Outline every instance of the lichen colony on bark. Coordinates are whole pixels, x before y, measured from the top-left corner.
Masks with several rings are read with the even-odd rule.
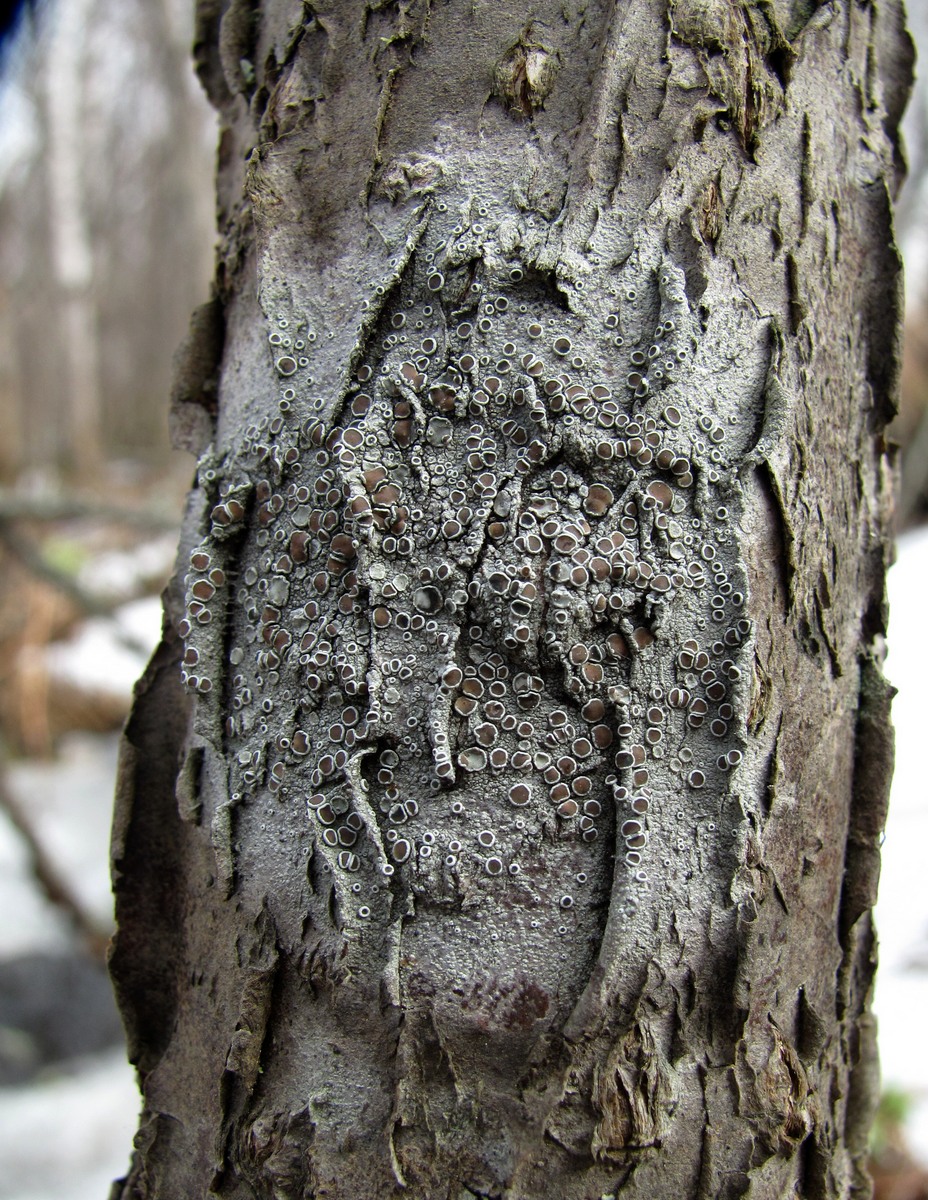
[[[868,1194],[862,1164],[876,1070],[868,997],[874,961],[869,919],[891,758],[887,688],[879,673],[889,483],[882,434],[895,394],[899,276],[889,206],[897,175],[895,132],[912,65],[897,4],[630,0],[512,3],[200,0],[199,68],[226,125],[220,152],[221,247],[216,292],[178,362],[174,429],[200,457],[161,646],[128,723],[113,851],[119,922],[112,967],[146,1101],[132,1169],[115,1196],[518,1198],[832,1197]]]

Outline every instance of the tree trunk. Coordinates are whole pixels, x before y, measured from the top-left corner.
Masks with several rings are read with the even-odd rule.
[[[80,479],[98,478],[102,464],[102,408],[100,388],[98,313],[93,287],[93,249],[82,175],[85,163],[81,78],[90,9],[90,0],[60,4],[48,44],[49,67],[46,80],[47,104],[49,235],[54,247],[54,274],[61,303],[58,332],[65,349],[65,403],[69,465]]]
[[[890,209],[900,158],[895,136],[912,64],[898,3],[701,0],[540,0],[534,3],[199,0],[200,76],[225,120],[220,156],[221,247],[215,301],[199,313],[177,369],[176,437],[201,453],[161,647],[140,687],[126,732],[113,850],[119,926],[111,964],[146,1100],[131,1171],[114,1197],[541,1198],[825,1198],[869,1195],[863,1156],[878,1077],[869,996],[876,954],[870,921],[891,763],[890,690],[880,675],[891,473],[881,432],[895,405],[900,285]]]

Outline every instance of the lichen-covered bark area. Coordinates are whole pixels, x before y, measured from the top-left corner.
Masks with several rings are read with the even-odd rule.
[[[891,758],[887,688],[879,673],[889,478],[881,432],[894,403],[899,278],[889,213],[910,55],[896,4],[661,0],[200,2],[199,69],[226,122],[220,155],[221,249],[216,301],[198,314],[175,390],[177,435],[201,452],[162,649],[141,690],[128,732],[114,854],[120,927],[112,965],[145,1092],[142,1128],[121,1197],[542,1198],[826,1198],[868,1195],[861,1163],[874,1088],[871,906]]]

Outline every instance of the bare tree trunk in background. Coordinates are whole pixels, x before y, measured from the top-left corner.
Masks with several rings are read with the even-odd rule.
[[[212,186],[216,121],[189,61],[194,17],[191,0],[57,0],[38,6],[34,19],[24,19],[8,55],[0,95],[6,149],[0,161],[0,344],[0,387],[6,399],[0,468],[8,479],[35,468],[104,486],[99,464],[124,460],[163,465],[168,457],[167,412],[162,400],[169,387],[171,353],[187,324],[190,308],[209,294],[215,207]]]
[[[897,235],[906,271],[905,352],[901,377],[899,410],[888,435],[902,447],[901,477],[895,507],[896,529],[902,529],[909,523],[917,523],[923,512],[928,474],[928,305],[928,81],[922,71],[915,81],[902,128],[906,144],[907,177],[895,208]],[[918,58],[923,61],[928,53],[928,9],[923,5],[908,5],[909,25]]]
[[[87,479],[99,471],[102,460],[102,403],[100,391],[97,312],[93,290],[93,253],[85,201],[81,72],[83,45],[93,0],[62,4],[55,16],[48,48],[49,66],[47,74],[49,231],[53,245],[53,266],[61,300],[59,335],[65,344],[65,389],[71,465],[80,477]]]
[[[140,687],[126,733],[113,850],[119,925],[111,964],[146,1100],[132,1167],[114,1197],[553,1198],[825,1198],[869,1195],[863,1160],[878,1074],[869,996],[875,960],[870,917],[892,757],[888,689],[880,674],[890,477],[882,436],[897,390],[900,289],[890,210],[898,173],[896,133],[912,60],[898,3],[676,0],[507,3],[200,0],[200,73],[225,122],[220,159],[221,244],[216,303],[199,311],[177,374],[175,436],[202,452],[161,647]]]

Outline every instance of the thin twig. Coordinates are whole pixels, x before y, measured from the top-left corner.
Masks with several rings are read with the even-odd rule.
[[[31,872],[45,897],[65,914],[94,957],[103,961],[110,934],[87,910],[49,855],[27,817],[23,807],[13,795],[3,769],[0,764],[0,807],[7,815],[27,847]]]
[[[121,601],[110,601],[97,596],[83,588],[74,578],[52,565],[32,544],[30,540],[4,520],[0,519],[0,540],[31,574],[49,584],[62,593],[80,610],[89,616],[109,616]]]
[[[0,488],[0,520],[25,520],[49,522],[77,519],[96,519],[159,531],[175,531],[179,526],[180,516],[161,508],[143,508],[119,506],[84,497],[71,495],[53,496],[30,496],[11,490]]]
[[[6,521],[0,518],[0,540],[31,574],[49,584],[70,599],[74,605],[86,615],[114,619],[114,611],[126,603],[125,598],[110,600],[99,597],[81,586],[74,578],[55,567],[37,550],[27,538]],[[141,641],[128,633],[114,620],[119,642],[131,651],[147,657],[149,650]]]

